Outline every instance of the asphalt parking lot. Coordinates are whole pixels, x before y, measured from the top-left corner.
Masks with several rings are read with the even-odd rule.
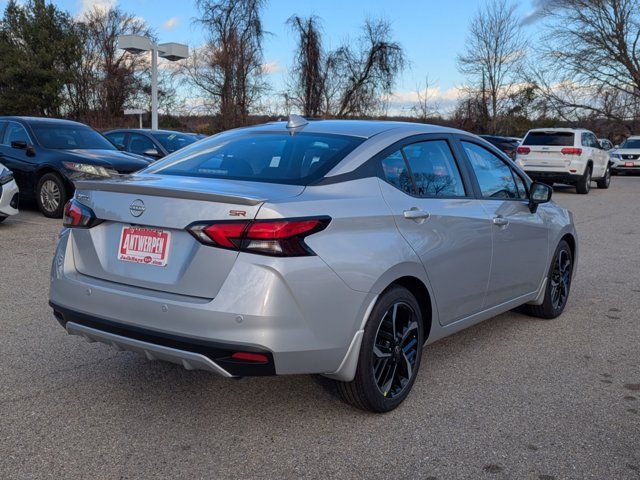
[[[28,209],[0,224],[0,478],[230,478],[235,477],[448,478],[603,479],[640,477],[640,177],[613,177],[610,190],[593,189],[588,196],[576,195],[573,189],[555,189],[554,200],[574,211],[581,249],[578,270],[566,311],[558,320],[544,321],[514,313],[504,314],[428,347],[413,392],[401,407],[385,416],[362,413],[339,401],[325,378],[305,376],[228,380],[203,372],[186,371],[172,364],[150,362],[133,353],[120,352],[67,335],[54,319],[47,304],[49,266],[60,224]]]

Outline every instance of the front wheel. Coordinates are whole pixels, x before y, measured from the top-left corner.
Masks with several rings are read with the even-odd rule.
[[[364,331],[355,378],[350,382],[338,382],[338,391],[344,400],[357,408],[378,413],[387,412],[397,407],[408,395],[414,383],[420,365],[424,335],[420,308],[414,296],[405,287],[393,286],[381,295],[372,311]]]
[[[552,319],[558,317],[563,311],[567,303],[571,286],[573,267],[573,256],[570,248],[567,242],[563,240],[557,245],[548,274],[543,303],[540,305],[524,305],[522,311],[529,315],[547,319]]]
[[[596,181],[598,189],[608,189],[610,185],[611,179],[611,171],[610,166],[607,166],[606,169],[604,177]]]
[[[67,199],[67,194],[65,185],[63,180],[57,173],[45,173],[39,180],[37,185],[36,196],[37,203],[40,210],[46,217],[53,218],[61,218],[63,213],[65,203]]]

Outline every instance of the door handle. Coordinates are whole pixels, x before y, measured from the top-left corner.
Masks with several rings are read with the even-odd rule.
[[[509,220],[499,215],[493,218],[493,224],[497,226],[506,226],[509,224]]]
[[[403,212],[404,218],[416,221],[424,221],[430,217],[430,213],[424,211],[414,207],[410,209]]]

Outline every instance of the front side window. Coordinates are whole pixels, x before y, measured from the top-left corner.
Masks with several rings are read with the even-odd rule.
[[[137,134],[130,134],[129,141],[129,146],[127,150],[132,153],[140,155],[145,155],[145,152],[149,150],[156,150],[156,146],[150,139],[143,135]]]
[[[158,162],[147,171],[151,173],[198,177],[219,178],[302,185],[306,185],[322,177],[362,142],[362,138],[340,135],[299,132],[292,135],[287,132],[251,133],[237,131],[220,134],[186,147]]]
[[[476,177],[484,198],[493,199],[519,199],[524,198],[523,193],[517,186],[511,169],[503,160],[484,148],[474,143],[462,141],[462,145],[469,160]]]
[[[434,140],[415,143],[407,146],[402,149],[409,165],[416,187],[416,194],[420,197],[465,197],[465,191],[461,176],[454,158],[447,141],[443,140]]]
[[[22,141],[30,144],[30,139],[24,127],[20,123],[9,122],[7,126],[3,143],[10,146],[12,141]]]
[[[114,133],[110,133],[105,135],[116,147],[124,147],[125,139],[126,134],[123,132],[118,132]]]

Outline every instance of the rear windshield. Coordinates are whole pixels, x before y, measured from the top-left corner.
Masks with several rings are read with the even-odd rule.
[[[538,131],[536,132],[530,132],[523,141],[523,145],[559,146],[574,146],[574,132],[546,132]]]
[[[620,148],[631,149],[640,149],[640,139],[626,139],[620,146]]]
[[[187,147],[154,164],[147,172],[168,175],[214,178],[223,178],[239,180],[306,185],[322,177],[364,140],[360,138],[339,135],[317,134],[299,132],[292,135],[288,133],[260,133],[228,132]]]

